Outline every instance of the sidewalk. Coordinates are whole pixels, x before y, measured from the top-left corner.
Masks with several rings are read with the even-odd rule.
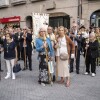
[[[84,66],[84,61],[82,57],[81,58],[81,67],[80,74],[78,75],[74,72],[75,73],[71,73],[71,86],[69,87],[65,87],[64,84],[60,85],[62,84],[55,83],[51,86],[52,85],[47,85],[44,87],[39,84],[38,83],[38,67],[37,54],[34,54],[32,58],[33,67],[33,71],[29,71],[29,70],[19,72],[16,76],[16,80],[9,79],[5,80],[4,78],[6,74],[6,70],[5,63],[3,57],[1,60],[2,64],[1,62],[2,69],[5,71],[2,73],[1,73],[0,90],[0,100],[100,100],[100,67],[97,67],[97,72],[96,77],[92,77],[89,75],[83,75],[83,70],[82,70]],[[23,63],[21,60],[21,65],[23,65]]]

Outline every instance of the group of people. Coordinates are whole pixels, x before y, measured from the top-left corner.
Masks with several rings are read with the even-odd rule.
[[[71,74],[74,70],[74,65],[76,69],[76,73],[79,74],[80,72],[80,55],[82,54],[84,57],[85,61],[86,71],[84,74],[86,75],[90,74],[90,71],[93,78],[96,74],[96,61],[100,56],[100,28],[90,28],[90,30],[88,30],[83,26],[81,26],[78,30],[77,24],[74,24],[72,28],[69,30],[66,28],[62,26],[56,27],[54,30],[50,25],[46,30],[44,26],[40,28],[37,36],[35,36],[35,32],[34,34],[31,29],[25,28],[24,29],[18,28],[14,29],[11,27],[5,30],[1,30],[0,33],[0,43],[1,47],[0,48],[0,52],[4,51],[4,58],[6,62],[7,70],[7,74],[5,78],[6,79],[12,77],[12,79],[16,79],[15,73],[13,72],[13,68],[15,64],[16,64],[18,60],[24,60],[24,66],[23,70],[30,69],[28,70],[32,71],[32,51],[34,47],[38,53],[39,69],[39,81],[38,79],[39,84],[41,84],[45,86],[46,83],[51,83],[54,79],[53,78],[54,75],[57,81],[59,76],[62,79],[57,83],[61,84],[65,83],[65,86],[68,87],[70,86],[70,72]],[[55,71],[51,72],[51,70],[52,69]],[[56,62],[56,67],[54,66],[55,64]],[[90,69],[90,65],[91,67],[91,72]],[[1,67],[0,69],[1,71]]]

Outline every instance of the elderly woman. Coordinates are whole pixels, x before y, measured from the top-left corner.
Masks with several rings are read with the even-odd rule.
[[[96,62],[98,67],[99,65],[100,67],[100,62],[99,64],[100,60],[100,28],[98,27],[96,27],[95,31],[96,35],[96,39],[97,39],[99,44],[98,49],[98,57],[96,61],[98,62]]]
[[[39,36],[36,40],[36,50],[38,51],[39,55],[39,82],[38,80],[39,83],[44,85],[45,87],[45,83],[48,83],[49,82],[48,71],[48,64],[47,64],[49,59],[52,58],[53,54],[53,48],[51,42],[52,41],[48,38],[46,38],[46,32],[45,28],[40,28],[39,32]]]
[[[98,44],[99,46],[97,39],[96,41],[96,37],[94,33],[91,33],[89,36],[89,42],[90,43],[86,44],[85,50],[86,48],[86,70],[85,75],[88,75],[90,72],[90,64],[91,66],[91,70],[92,76],[93,78],[96,74],[96,59],[98,56]]]
[[[74,57],[75,48],[74,44],[70,38],[66,35],[65,34],[64,27],[62,26],[60,26],[58,31],[59,35],[57,41],[58,41],[56,45],[55,46],[55,47],[57,51],[56,53],[57,59],[58,74],[59,77],[61,77],[61,81],[58,83],[64,83],[64,78],[66,78],[67,79],[66,84],[67,88],[70,84],[70,75],[68,66],[69,60],[70,50],[71,48],[72,52],[71,57]],[[61,57],[61,54],[63,54],[63,56],[66,55],[68,56],[67,59],[63,60]]]

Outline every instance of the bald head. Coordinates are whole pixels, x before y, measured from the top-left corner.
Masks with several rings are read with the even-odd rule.
[[[89,39],[91,42],[95,40],[96,38],[95,34],[93,33],[92,32],[89,36]]]
[[[91,37],[95,37],[95,33],[92,33],[88,36]]]
[[[52,27],[50,25],[47,29],[48,34],[51,34],[53,31]]]

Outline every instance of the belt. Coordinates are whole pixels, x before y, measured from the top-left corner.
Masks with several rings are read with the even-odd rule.
[[[46,52],[40,52],[39,55],[46,55]],[[49,51],[48,54],[50,53]]]

